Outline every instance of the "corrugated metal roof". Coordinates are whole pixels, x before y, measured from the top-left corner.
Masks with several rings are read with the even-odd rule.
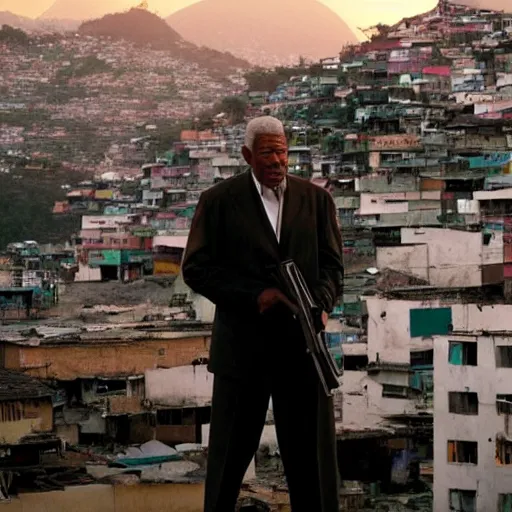
[[[0,401],[5,401],[37,398],[50,397],[55,393],[54,390],[44,384],[40,381],[25,374],[3,369],[0,369]]]

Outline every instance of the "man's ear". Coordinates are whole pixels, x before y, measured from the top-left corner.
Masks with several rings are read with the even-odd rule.
[[[252,153],[250,149],[246,146],[244,145],[242,148],[242,154],[245,160],[248,165],[252,165]]]

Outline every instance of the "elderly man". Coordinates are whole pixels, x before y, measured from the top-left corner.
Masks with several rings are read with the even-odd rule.
[[[252,169],[210,188],[201,195],[191,229],[182,267],[185,282],[195,291],[214,302],[216,309],[208,369],[214,374],[214,384],[205,494],[205,512],[233,512],[245,473],[258,447],[271,397],[279,447],[285,471],[293,512],[338,512],[338,481],[333,406],[320,387],[302,332],[292,312],[293,307],[274,279],[275,270],[282,261],[293,259],[301,271],[318,305],[323,308],[323,323],[341,295],[343,278],[342,245],[334,203],[329,193],[305,180],[287,175],[288,163],[287,141],[282,123],[269,115],[251,120],[247,127],[243,156]]]

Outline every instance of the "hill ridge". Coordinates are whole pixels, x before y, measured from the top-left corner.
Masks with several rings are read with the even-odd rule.
[[[147,45],[159,50],[168,50],[177,58],[194,62],[208,68],[220,69],[241,68],[250,68],[249,63],[230,54],[204,47],[199,48],[195,45],[187,41],[167,24],[165,20],[146,10],[137,8],[133,8],[125,12],[106,15],[98,19],[86,21],[80,25],[78,30],[80,34],[99,37],[107,37],[126,40],[139,45]]]
[[[242,56],[242,50],[254,48],[254,55],[260,54],[275,55],[283,60],[300,55],[314,59],[336,55],[346,42],[356,42],[357,38],[345,22],[331,9],[317,0],[302,0],[298,3],[294,0],[244,0],[204,0],[177,11],[165,19],[172,27],[186,39],[198,45],[204,45],[222,51],[231,51],[234,55]]]

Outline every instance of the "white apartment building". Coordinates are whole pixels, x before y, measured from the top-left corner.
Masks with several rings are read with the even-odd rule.
[[[497,284],[503,282],[503,232],[497,231],[484,238],[481,231],[467,231],[451,229],[433,228],[401,228],[401,245],[397,246],[377,247],[376,257],[378,269],[387,268],[404,272],[413,276],[423,279],[433,286],[445,288],[453,288],[480,287],[484,285]]]
[[[440,302],[436,300],[429,302],[402,300],[391,300],[385,297],[375,296],[364,297],[368,315],[367,338],[357,335],[344,335],[342,343],[344,373],[341,380],[341,388],[343,395],[343,428],[346,432],[376,430],[390,424],[387,417],[395,415],[415,415],[419,413],[431,412],[428,401],[420,388],[411,393],[411,380],[416,360],[424,360],[423,370],[418,373],[428,379],[428,374],[431,370],[433,343],[432,339],[411,337],[410,320],[410,311],[425,308],[436,308]],[[327,331],[335,332],[336,327],[331,321]],[[449,322],[447,317],[444,328],[445,330]]]
[[[439,512],[449,511],[466,512],[507,512],[512,510],[512,437],[510,421],[512,410],[512,305],[477,306],[473,305],[458,305],[453,307],[454,327],[452,333],[434,339],[434,511]]]

